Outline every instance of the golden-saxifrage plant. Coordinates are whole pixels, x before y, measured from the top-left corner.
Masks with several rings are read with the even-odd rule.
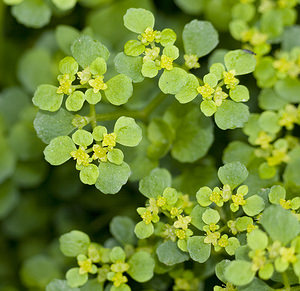
[[[61,26],[56,29],[57,42],[63,51],[57,65],[57,84],[40,84],[34,92],[33,104],[39,109],[34,120],[34,127],[39,138],[47,144],[43,152],[46,161],[55,167],[70,163],[77,170],[81,183],[95,186],[100,194],[117,194],[127,182],[147,198],[146,202],[128,216],[115,216],[108,227],[113,237],[105,241],[91,241],[90,236],[80,230],[72,230],[59,237],[60,250],[67,257],[75,258],[64,279],[54,279],[46,287],[47,291],[95,290],[99,291],[156,290],[259,290],[298,290],[300,279],[299,169],[300,165],[300,151],[297,129],[300,123],[300,79],[300,59],[299,26],[293,25],[297,17],[297,1],[245,1],[227,2],[231,12],[228,24],[231,35],[241,43],[239,50],[216,49],[220,36],[210,21],[193,20],[185,25],[178,46],[177,33],[171,28],[157,29],[153,13],[143,8],[129,8],[123,17],[124,25],[132,34],[124,43],[123,51],[117,53],[98,40],[88,28],[80,32],[68,26]],[[192,1],[214,24],[210,10],[219,1]],[[224,150],[222,156],[223,165],[216,171],[212,160],[208,153],[211,148]],[[177,5],[188,12],[191,4],[177,0]],[[233,136],[230,142],[218,138],[224,131]],[[218,279],[210,288],[207,279],[215,274]],[[210,54],[207,70],[203,67],[204,57]],[[253,89],[252,72],[258,87]],[[25,4],[17,4],[15,11]],[[273,45],[279,45],[280,49],[274,50]],[[32,0],[23,0],[29,6]],[[53,4],[61,5],[59,0]]]

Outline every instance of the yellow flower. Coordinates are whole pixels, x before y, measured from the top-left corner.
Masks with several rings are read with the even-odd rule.
[[[144,44],[150,43],[154,42],[154,41],[159,39],[159,34],[160,36],[159,32],[154,30],[150,27],[149,27],[145,29],[144,33],[141,34],[142,37],[141,42]]]
[[[162,55],[161,58],[160,64],[161,68],[165,68],[167,70],[172,70],[173,68],[173,59],[165,55]]]
[[[76,150],[71,152],[70,155],[76,160],[78,165],[82,165],[85,166],[89,165],[90,161],[90,159],[89,155],[85,152],[84,148],[80,147]]]
[[[270,145],[271,140],[272,142],[272,137],[267,134],[266,132],[262,131],[260,131],[258,136],[256,140],[255,139],[255,144],[258,145],[260,145],[262,149],[268,149]]]
[[[185,230],[187,229],[189,224],[191,221],[191,217],[189,216],[185,216],[185,217],[180,215],[177,217],[177,221],[174,222],[174,227],[177,228],[183,228],[181,229]]]
[[[60,94],[64,93],[64,94],[68,95],[72,93],[73,92],[72,85],[73,80],[74,82],[75,77],[68,74],[63,74],[65,75],[59,75],[58,78],[60,85],[57,90],[57,93]]]
[[[146,48],[145,51],[145,56],[143,57],[143,61],[145,62],[153,60],[153,61],[157,59],[159,55],[160,49],[159,47],[155,47],[151,49],[150,48]]]
[[[223,92],[221,87],[218,87],[215,91],[214,96],[214,98],[213,96],[216,106],[220,107],[223,101],[224,100],[228,97],[228,94],[224,93],[226,92]]]
[[[234,205],[236,206],[240,206],[240,205],[242,206],[246,204],[246,200],[245,202],[243,194],[239,194],[241,193],[234,195],[232,195],[232,200]]]
[[[288,104],[283,110],[279,112],[280,116],[279,123],[280,126],[285,126],[288,130],[292,130],[294,128],[294,124],[298,122],[299,120],[299,113],[297,109],[294,105],[290,104]]]
[[[107,160],[107,148],[104,148],[97,144],[94,144],[93,147],[94,155],[93,153],[92,159],[96,160],[97,159],[98,159],[103,162],[106,162]]]
[[[91,78],[91,73],[89,67],[86,68],[82,71],[77,73],[78,76],[80,80],[80,82],[82,85],[88,83]]]
[[[166,198],[165,197],[161,197],[161,196],[157,198],[156,203],[158,207],[162,207],[166,205]]]
[[[199,68],[200,66],[200,64],[199,64],[197,55],[184,55],[185,64],[188,69]]]
[[[239,82],[240,81],[236,78],[235,77],[235,71],[233,70],[229,70],[231,71],[225,72],[227,71],[223,72],[223,76],[224,84],[225,84],[227,89],[234,89]]]
[[[89,80],[88,82],[90,86],[94,88],[94,93],[98,93],[100,90],[104,90],[107,89],[107,85],[103,82],[104,77],[103,76],[99,76],[94,79]]]
[[[280,251],[280,253],[282,260],[288,263],[295,263],[297,260],[297,258],[295,254],[295,248],[293,247],[288,248],[282,247],[281,246],[279,253]]]
[[[209,230],[205,229],[206,233],[206,237],[204,239],[204,243],[208,244],[212,244],[212,245],[216,246],[218,242],[218,240],[220,237],[220,233],[218,232],[212,232]]]
[[[115,133],[111,133],[109,134],[103,134],[102,146],[114,147],[116,144],[116,135]]]
[[[126,276],[122,276],[124,275],[120,272],[116,273],[115,273],[111,280],[113,282],[114,286],[118,287],[124,283],[126,283],[128,280]]]
[[[171,216],[174,217],[179,216],[183,211],[183,210],[176,207],[172,207],[170,211]]]
[[[181,229],[177,229],[176,231],[175,229],[175,233],[178,238],[182,240],[186,238],[186,234],[185,230]]]
[[[218,225],[214,223],[210,223],[209,225],[209,229],[213,232],[214,232],[220,228],[219,225]]]
[[[218,240],[218,244],[219,246],[224,248],[229,245],[228,236],[226,234],[222,235],[222,237]]]
[[[275,149],[273,150],[272,151],[272,155],[269,157],[267,157],[267,162],[269,166],[275,166],[281,164],[283,162],[287,162],[289,159],[289,157],[286,152],[286,149],[282,150],[283,149]]]
[[[249,255],[252,259],[252,270],[255,271],[256,271],[262,268],[265,264],[266,263],[265,250],[255,250],[250,252]]]
[[[151,211],[150,210],[146,210],[141,216],[143,220],[145,223],[146,224],[150,224],[152,222],[153,216]]]
[[[111,270],[116,273],[121,273],[125,272],[129,269],[129,265],[126,263],[119,261],[117,261],[117,262],[111,265]]]
[[[97,272],[97,268],[96,265],[93,265],[92,260],[84,255],[78,255],[77,259],[79,267],[79,273],[82,275],[88,273],[96,274],[95,273]]]
[[[217,187],[215,187],[212,192],[209,198],[210,201],[214,202],[217,206],[221,207],[223,204],[222,191]]]
[[[209,84],[205,83],[203,86],[199,86],[197,89],[198,93],[200,93],[202,95],[203,99],[212,99],[212,95],[215,91]]]
[[[288,209],[292,208],[291,207],[291,201],[290,200],[280,199],[280,204],[283,208]]]

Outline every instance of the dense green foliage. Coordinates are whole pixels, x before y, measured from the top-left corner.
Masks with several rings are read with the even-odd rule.
[[[0,87],[0,207],[1,229],[0,291],[28,290],[33,291],[128,291],[132,290],[165,291],[239,290],[243,291],[300,290],[300,106],[300,27],[298,23],[299,1],[295,0],[63,0],[0,0]]]

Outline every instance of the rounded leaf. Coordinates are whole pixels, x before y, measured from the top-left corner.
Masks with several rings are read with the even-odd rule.
[[[187,244],[187,248],[192,259],[197,262],[202,263],[206,262],[210,256],[211,249],[211,245],[209,244],[204,243],[204,236],[195,236],[188,238]]]
[[[234,70],[236,75],[241,75],[250,73],[254,71],[256,64],[256,60],[254,55],[243,50],[238,49],[240,50],[237,50],[231,51],[226,54],[224,58],[225,64],[228,71],[233,70]]]
[[[241,286],[248,284],[252,281],[255,275],[255,273],[252,269],[252,263],[245,261],[241,260],[231,261],[230,263],[225,270],[225,278],[234,285]]]
[[[188,73],[184,70],[176,67],[169,71],[165,69],[159,80],[159,87],[163,93],[168,94],[172,94],[174,95],[178,93],[188,81]]]
[[[199,58],[208,54],[217,46],[219,42],[218,33],[211,23],[207,21],[194,20],[189,23],[185,25],[182,36],[183,38],[184,47],[186,54],[191,55],[197,55]]]
[[[90,243],[90,240],[88,235],[82,232],[77,230],[72,231],[62,235],[59,239],[60,247],[60,249],[65,256],[70,257],[76,257],[81,254],[86,254]]]
[[[151,236],[154,232],[154,227],[152,223],[148,224],[147,225],[144,221],[140,221],[140,222],[136,224],[134,231],[136,235],[139,239],[145,239]]]
[[[155,265],[155,261],[154,260],[148,252],[143,251],[139,251],[132,255],[128,262],[129,266],[129,268],[127,272],[135,281],[140,282],[145,282],[149,280],[153,277],[153,273]]]
[[[97,180],[99,175],[99,171],[97,166],[93,164],[91,164],[83,168],[80,172],[80,179],[84,184],[93,185],[95,184]]]
[[[142,129],[138,126],[133,118],[122,116],[116,122],[114,127],[114,131],[117,135],[116,139],[117,143],[121,144],[125,146],[133,147],[138,145],[141,142],[142,138]]]
[[[60,165],[64,163],[70,159],[71,157],[70,153],[75,150],[76,150],[76,147],[74,143],[70,137],[66,136],[61,136],[53,139],[48,146],[45,147],[44,153],[46,161],[47,161],[52,165]]]
[[[123,18],[125,27],[130,30],[136,33],[143,33],[147,27],[153,28],[155,20],[153,14],[149,11],[142,8],[129,8]]]
[[[242,128],[244,125],[248,120],[250,115],[248,106],[244,104],[235,102],[230,100],[225,100],[219,108],[215,114],[215,121],[218,127],[223,130],[230,129],[238,128]]]
[[[245,213],[249,216],[253,216],[257,215],[262,212],[265,206],[265,204],[263,198],[257,195],[254,195],[246,199],[246,204],[242,206]]]
[[[246,167],[242,164],[239,162],[234,162],[226,164],[218,169],[218,176],[223,185],[228,184],[231,188],[231,189],[235,188],[241,184],[246,180],[248,176],[248,172]]]
[[[116,165],[109,162],[103,163],[102,161],[99,165],[99,176],[97,181],[95,185],[98,190],[105,194],[116,194],[127,181],[131,173],[130,167],[129,167],[127,163],[124,162],[120,165]]]
[[[50,85],[40,85],[37,89],[32,100],[34,105],[38,106],[40,109],[49,111],[53,112],[58,110],[61,106],[63,98],[63,94],[58,94],[57,91],[57,87]]]
[[[120,75],[117,75],[112,78],[106,83],[108,88],[104,91],[107,98],[110,103],[114,105],[120,105],[125,104],[132,95],[133,91],[132,80],[127,76],[123,74],[118,74]]]
[[[183,252],[178,248],[176,243],[172,241],[166,241],[158,246],[156,253],[158,257],[159,261],[166,265],[170,266],[178,264],[188,260],[189,258],[188,254]]]

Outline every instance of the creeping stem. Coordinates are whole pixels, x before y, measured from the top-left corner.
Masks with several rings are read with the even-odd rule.
[[[95,128],[97,125],[97,120],[96,116],[95,105],[90,104],[90,117],[89,115],[90,122],[92,126],[92,128]]]
[[[288,277],[286,272],[282,273],[283,280],[285,289],[283,290],[285,291],[289,291],[291,290]]]
[[[106,113],[96,114],[96,121],[105,121],[118,119],[119,117],[124,116],[135,118],[135,119],[146,120],[149,116],[161,103],[164,99],[165,99],[166,95],[162,93],[160,93],[142,110],[141,111],[121,110],[113,112]]]

